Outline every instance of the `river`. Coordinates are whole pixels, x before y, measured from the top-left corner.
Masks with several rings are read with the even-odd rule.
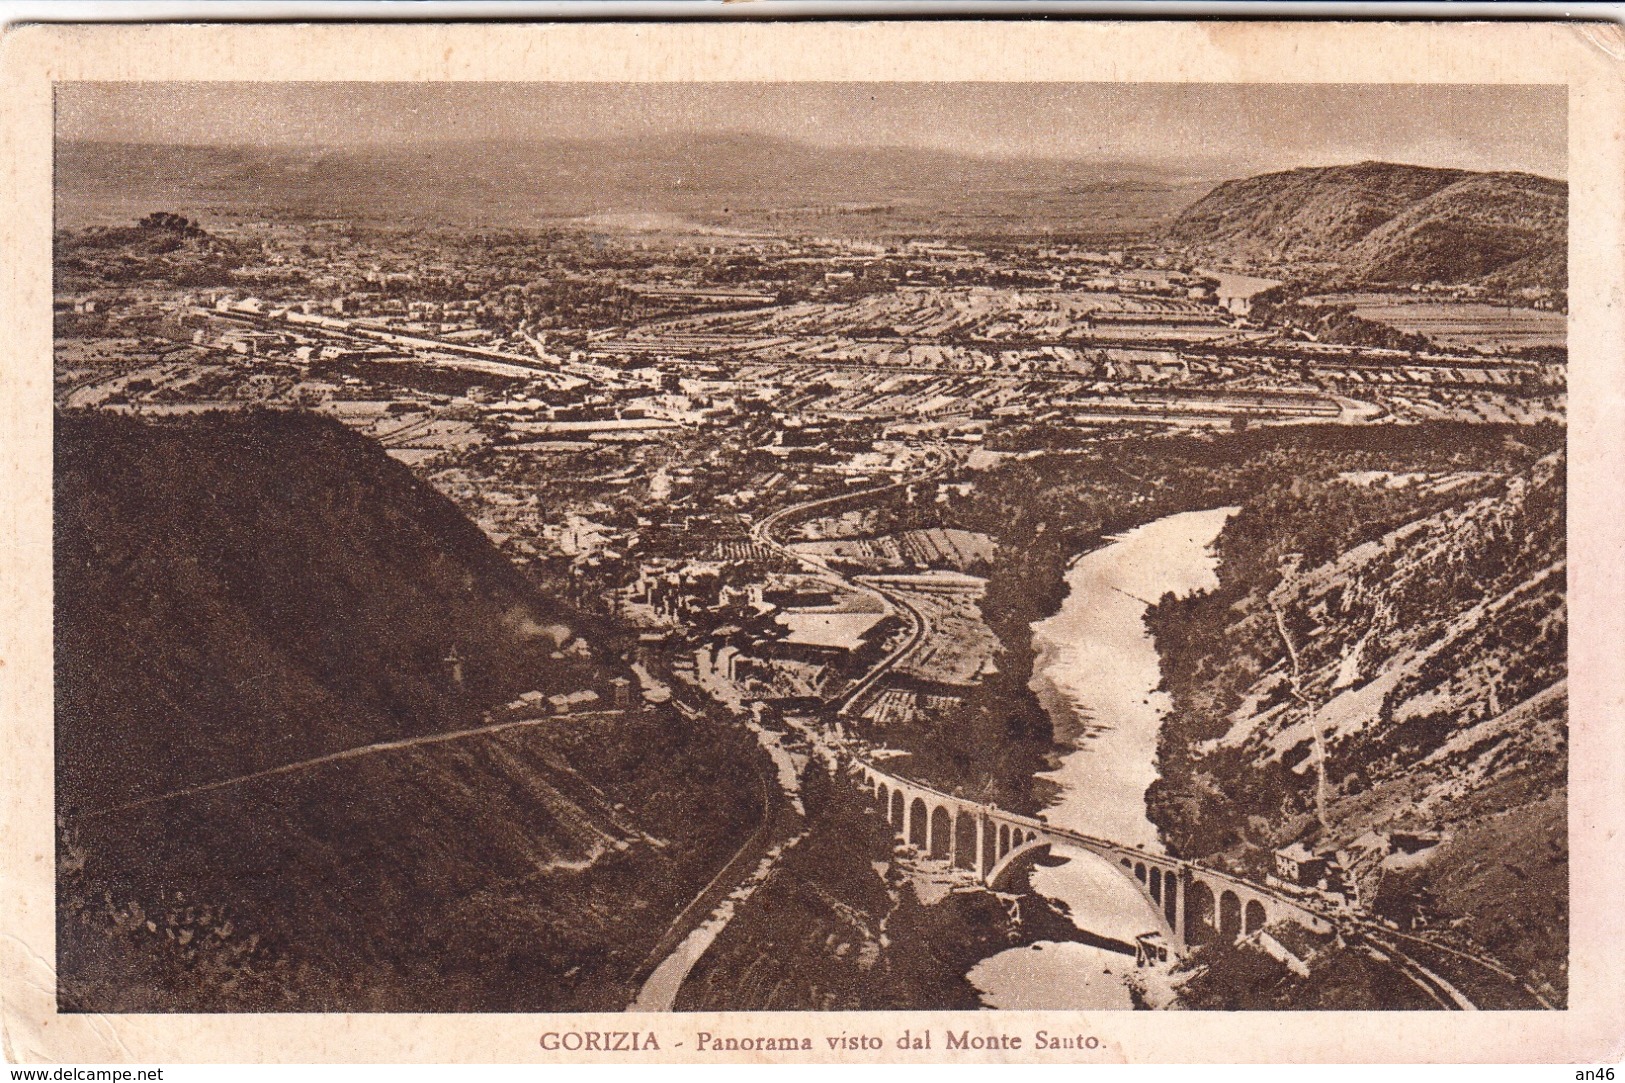
[[[1235,507],[1176,514],[1135,529],[1076,559],[1066,575],[1069,592],[1057,614],[1033,625],[1036,656],[1032,686],[1051,716],[1058,741],[1069,748],[1055,769],[1037,777],[1053,786],[1056,795],[1040,817],[1056,826],[1161,851],[1157,832],[1146,816],[1144,793],[1154,779],[1157,732],[1170,703],[1160,685],[1160,662],[1143,618],[1149,603],[1170,592],[1180,596],[1217,585],[1211,545]],[[980,962],[968,975],[989,1006],[1005,1009],[1078,1009],[1131,1008],[1126,977],[1135,967],[1131,957],[1081,943],[1043,942],[999,953]],[[1057,851],[1062,864],[1035,867],[1030,880],[1035,892],[1065,904],[1078,928],[1126,943],[1154,926],[1142,895],[1104,861],[1082,851]]]

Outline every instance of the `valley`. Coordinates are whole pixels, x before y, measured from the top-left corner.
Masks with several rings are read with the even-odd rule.
[[[167,147],[143,179],[130,145],[71,145],[56,243],[58,912],[65,1011],[523,1011],[1060,1008],[1561,1008],[1567,995],[1566,277],[1561,266],[1566,187],[1540,177],[1367,163],[1228,180],[1026,167],[895,151],[896,179],[856,152],[793,200],[779,179],[734,192],[741,161],[805,162],[805,148],[739,139],[673,148],[487,147],[456,194],[432,155]],[[636,176],[679,160],[717,188],[653,193]],[[600,185],[548,184],[594,154],[617,163]],[[951,178],[973,183],[971,198],[925,229]],[[526,167],[512,190],[489,180],[493,163]]]

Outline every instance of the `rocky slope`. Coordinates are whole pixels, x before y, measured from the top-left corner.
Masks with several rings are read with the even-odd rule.
[[[1220,536],[1220,588],[1208,594],[1160,603],[1150,617],[1175,703],[1159,747],[1163,776],[1147,797],[1153,817],[1177,852],[1219,860],[1261,876],[1270,869],[1270,851],[1294,842],[1340,857],[1349,895],[1374,913],[1496,962],[1557,1000],[1567,984],[1565,457],[1560,448],[1532,458],[1524,448],[1498,468],[1311,472],[1250,500]]]
[[[1566,288],[1567,184],[1522,173],[1480,173],[1366,161],[1357,165],[1298,169],[1225,182],[1181,213],[1166,231],[1166,240],[1201,257],[1227,259],[1284,272],[1284,277],[1341,286],[1480,283],[1504,289],[1539,287]]]

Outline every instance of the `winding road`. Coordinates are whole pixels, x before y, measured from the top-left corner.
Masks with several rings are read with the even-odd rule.
[[[356,758],[454,741],[512,730],[548,725],[556,726],[564,719],[622,714],[618,709],[563,715],[551,715],[506,721],[468,729],[434,733],[358,746],[261,770],[150,796],[84,813],[81,818],[87,820],[292,773]]]
[[[781,789],[770,780],[766,772],[759,772],[763,805],[762,823],[696,897],[672,920],[640,970],[639,993],[627,1010],[631,1012],[670,1012],[686,979],[727,921],[717,917],[717,909],[727,898],[735,898],[764,881],[775,859],[775,839],[779,839],[779,851],[799,841],[801,820],[790,808]]]

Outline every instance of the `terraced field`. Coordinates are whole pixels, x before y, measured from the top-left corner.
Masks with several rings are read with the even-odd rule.
[[[1356,316],[1386,324],[1404,332],[1422,334],[1444,348],[1511,349],[1565,346],[1567,319],[1565,313],[1479,302],[1416,299],[1407,295],[1361,293],[1336,295],[1312,299],[1327,304],[1354,304]]]

